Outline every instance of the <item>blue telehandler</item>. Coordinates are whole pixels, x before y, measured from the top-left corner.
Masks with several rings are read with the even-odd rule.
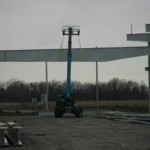
[[[67,61],[67,81],[65,90],[64,94],[60,95],[57,96],[56,104],[55,108],[55,112],[54,113],[56,118],[61,118],[66,113],[72,113],[77,117],[81,117],[83,116],[83,112],[82,108],[75,105],[75,103],[72,91],[71,84],[71,70],[72,54],[72,35],[78,35],[79,37],[80,32],[80,28],[77,26],[64,26],[62,30],[62,34],[64,35],[68,35],[68,44]]]

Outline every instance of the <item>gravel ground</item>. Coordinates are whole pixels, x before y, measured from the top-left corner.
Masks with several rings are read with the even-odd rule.
[[[58,150],[150,150],[150,126],[148,125],[138,124],[126,123],[104,119],[97,118],[89,116],[86,116],[82,118],[73,118],[68,116],[64,118],[56,118],[48,116],[4,116],[0,116],[0,121],[9,121],[16,120],[18,124],[20,124],[24,126],[21,132],[21,139],[24,143],[24,146],[18,147],[0,147],[0,150]]]

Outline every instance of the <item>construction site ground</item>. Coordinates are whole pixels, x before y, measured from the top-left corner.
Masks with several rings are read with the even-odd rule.
[[[20,132],[20,138],[24,145],[22,146],[18,146],[0,147],[0,150],[59,150],[150,150],[150,125],[146,124],[132,123],[112,120],[112,119],[97,117],[93,115],[88,114],[81,118],[75,118],[71,115],[67,115],[63,118],[56,118],[52,115],[48,116],[0,116],[0,121],[15,121],[19,124],[23,126]]]

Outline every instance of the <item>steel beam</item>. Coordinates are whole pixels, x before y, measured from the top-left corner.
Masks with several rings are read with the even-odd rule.
[[[82,48],[79,50],[80,49],[72,49],[72,53],[73,57],[72,56],[72,61],[78,62],[82,61],[83,62],[94,62],[98,61],[99,62],[110,61],[115,60],[128,58],[142,56],[146,55],[150,55],[150,47],[142,46],[144,47],[118,47],[98,48]],[[59,49],[37,49],[35,50],[4,50],[0,51],[0,62],[46,62],[44,61],[51,62],[59,62],[60,60],[60,56]],[[66,62],[67,58],[67,49],[62,49],[62,57],[61,62]],[[81,61],[80,50],[81,51],[83,58],[82,56],[82,60]]]
[[[1,126],[2,123],[0,121],[0,147],[3,146],[8,146],[9,144],[5,136],[6,131],[8,128],[8,126],[7,128],[5,124],[4,124]]]
[[[148,82],[149,92],[148,99],[149,103],[148,101],[149,105],[149,114],[150,112],[150,55],[148,55],[148,67],[145,68],[146,71],[148,71]],[[150,47],[150,42],[148,42],[148,47]]]
[[[98,62],[96,60],[96,95],[97,109],[97,115],[99,111],[99,94],[98,90],[99,92],[98,87]]]
[[[148,70],[148,76],[149,88],[149,114],[150,112],[150,70]],[[148,55],[148,68],[150,68],[150,55]],[[148,46],[150,47],[150,42],[148,42]]]
[[[46,79],[46,93],[45,91],[46,95],[45,103],[46,105],[46,111],[48,111],[48,69],[47,65],[48,65],[46,61],[45,63],[45,69],[46,73],[45,71]]]
[[[149,92],[149,114],[150,112],[150,70],[148,70],[148,80]],[[148,55],[148,69],[150,66],[150,55]]]
[[[146,42],[150,42],[150,33],[143,33],[139,34],[127,34],[127,40],[130,41],[135,41]]]

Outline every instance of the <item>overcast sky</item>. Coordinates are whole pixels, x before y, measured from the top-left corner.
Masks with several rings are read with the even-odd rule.
[[[150,0],[0,0],[0,50],[9,50],[7,49],[16,50],[25,49],[58,48],[60,47],[62,38],[62,25],[79,25],[81,32],[80,38],[82,47],[84,48],[89,47],[109,47],[142,46],[148,45],[146,43],[130,42],[126,40],[126,34],[131,32],[130,27],[133,23],[133,33],[141,33],[145,32],[145,24],[150,22]],[[122,79],[133,80],[139,82],[144,81],[147,85],[148,79],[147,73],[144,68],[147,67],[147,56],[142,57],[106,62],[99,62],[99,81],[107,81],[115,77]],[[26,81],[26,82],[45,81],[45,63],[4,63],[0,62],[0,81],[7,81],[13,78]],[[95,63],[85,63],[73,63],[72,68],[72,80],[83,82],[95,82]],[[48,62],[48,68],[49,76],[48,74],[49,81],[56,80],[64,81],[66,78],[66,63],[52,63]],[[79,47],[78,37],[73,37],[73,47]],[[63,48],[67,48],[67,37],[65,37]]]

